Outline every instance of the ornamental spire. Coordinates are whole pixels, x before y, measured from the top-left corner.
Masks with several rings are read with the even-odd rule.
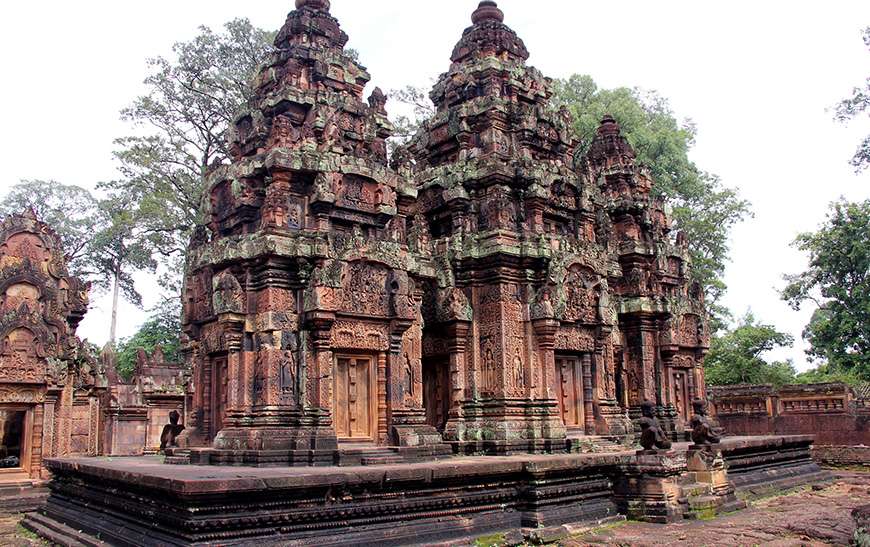
[[[323,11],[329,11],[330,7],[330,0],[296,0],[295,3],[296,9],[300,9],[306,7],[316,10]]]
[[[491,0],[482,0],[479,5],[472,15],[472,23],[476,25],[482,22],[488,21],[492,21],[500,23],[504,23],[504,14],[501,9],[499,9],[496,2]]]

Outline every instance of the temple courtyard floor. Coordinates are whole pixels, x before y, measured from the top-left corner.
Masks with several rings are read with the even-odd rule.
[[[570,537],[555,542],[566,547],[593,545],[648,546],[671,545],[714,546],[806,546],[849,545],[855,528],[850,513],[852,509],[870,501],[870,473],[836,471],[837,479],[832,485],[821,489],[806,487],[785,495],[774,496],[752,502],[750,508],[706,521],[688,521],[667,525],[632,522],[621,522],[590,530],[578,531]],[[0,545],[22,547],[47,544],[19,526],[20,516],[0,516]],[[450,546],[494,547],[509,544],[504,534],[465,541],[450,542]]]
[[[623,522],[577,534],[558,543],[567,547],[592,545],[649,546],[678,545],[705,546],[767,546],[771,547],[849,545],[855,529],[851,514],[853,508],[870,503],[870,473],[836,471],[837,480],[826,488],[805,487],[788,494],[775,496],[754,501],[748,509],[704,521],[688,521],[667,525],[632,522]]]

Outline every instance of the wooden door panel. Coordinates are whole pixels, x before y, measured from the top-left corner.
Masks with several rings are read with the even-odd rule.
[[[334,392],[333,418],[336,434],[339,438],[350,439],[373,440],[375,436],[374,425],[374,413],[376,408],[375,391],[374,366],[372,358],[367,356],[339,356],[336,361],[335,371]]]
[[[584,417],[582,376],[581,363],[579,359],[572,357],[556,357],[556,366],[557,398],[559,404],[559,408],[564,424],[569,428],[584,428]]]

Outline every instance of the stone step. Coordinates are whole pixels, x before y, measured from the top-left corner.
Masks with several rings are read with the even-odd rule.
[[[339,449],[339,460],[343,466],[354,465],[384,465],[404,463],[404,459],[396,447],[382,447],[371,445],[358,445],[354,446],[342,445]]]
[[[398,455],[393,456],[375,457],[362,457],[362,465],[368,466],[379,465],[386,465],[403,463],[404,459]]]
[[[39,513],[31,513],[22,521],[21,525],[28,530],[38,535],[52,544],[61,545],[65,547],[105,547],[107,544],[101,541],[92,539],[87,535],[83,534],[76,530],[59,522],[50,519]]]

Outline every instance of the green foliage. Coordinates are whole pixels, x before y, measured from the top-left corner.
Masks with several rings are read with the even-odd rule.
[[[758,322],[751,313],[747,313],[734,328],[711,340],[711,349],[704,363],[706,380],[709,385],[755,384],[768,384],[781,385],[793,382],[795,375],[795,369],[790,361],[767,362],[763,357],[764,353],[780,347],[791,347],[794,341],[791,335],[777,331],[774,326]]]
[[[835,119],[841,122],[847,122],[865,113],[870,118],[870,78],[867,79],[862,87],[855,87],[852,92],[852,96],[841,101],[835,108]],[[860,172],[870,167],[870,134],[861,143],[850,163],[855,167],[856,171]],[[870,26],[863,30],[863,39],[866,46],[870,49]]]
[[[842,199],[831,204],[827,219],[817,232],[800,234],[793,245],[809,255],[809,268],[798,275],[785,276],[788,283],[781,296],[795,309],[799,309],[808,302],[817,308],[804,332],[804,337],[812,347],[807,351],[811,359],[827,363],[829,371],[851,374],[864,379],[870,379],[870,200],[854,203]]]
[[[718,304],[726,288],[722,279],[729,252],[729,234],[732,227],[751,214],[749,203],[740,198],[736,190],[724,187],[718,177],[700,170],[687,156],[695,141],[696,129],[691,121],[678,122],[667,100],[655,93],[634,88],[600,89],[590,76],[575,75],[566,80],[557,80],[555,88],[555,99],[569,108],[575,120],[575,131],[581,143],[579,154],[588,149],[605,114],[610,114],[619,122],[624,135],[635,149],[639,161],[649,168],[655,181],[654,192],[665,197],[673,208],[673,217],[677,229],[686,232],[693,261],[692,276],[702,284],[714,318],[714,331],[721,327],[727,311]]]
[[[404,89],[390,90],[389,97],[399,103],[402,113],[394,114],[391,120],[394,126],[394,132],[390,142],[390,152],[398,146],[406,143],[417,133],[423,121],[432,117],[435,113],[434,106],[425,90],[421,88],[407,85]]]
[[[799,374],[794,378],[794,383],[799,384],[825,383],[832,382],[842,382],[854,387],[856,387],[863,383],[861,379],[853,372],[847,372],[832,370],[830,366],[825,363],[815,368]]]
[[[190,41],[176,43],[173,48],[174,59],[159,57],[149,60],[150,74],[144,82],[149,91],[122,112],[122,118],[132,123],[137,131],[136,135],[118,139],[116,154],[124,179],[102,185],[111,195],[131,205],[136,222],[155,254],[163,259],[171,274],[166,284],[177,291],[182,257],[194,227],[203,220],[200,213],[206,173],[210,166],[227,161],[229,154],[224,134],[239,109],[251,97],[250,83],[260,63],[270,49],[275,34],[254,27],[247,19],[236,19],[225,24],[223,32],[215,32],[207,27],[200,27],[200,34]]]
[[[133,272],[142,270],[154,271],[156,267],[149,248],[137,227],[134,216],[127,204],[117,199],[107,199],[99,203],[99,212],[103,219],[103,228],[92,235],[88,245],[89,250],[87,260],[91,271],[95,276],[95,285],[99,288],[106,290],[117,284],[120,291],[128,301],[138,306],[142,304],[141,296],[135,287]]]
[[[24,180],[12,187],[0,203],[0,216],[4,217],[31,209],[35,212],[38,218],[55,230],[62,240],[64,251],[67,257],[71,274],[88,278],[90,273],[89,256],[89,244],[94,233],[104,226],[104,218],[100,214],[97,201],[86,189],[72,185],[65,185],[55,181],[31,180]]]
[[[167,362],[180,362],[180,307],[177,300],[165,301],[161,306],[152,310],[152,314],[132,337],[121,340],[117,348],[117,371],[126,378],[130,378],[136,366],[138,350],[142,348],[150,355],[158,345],[161,347]]]

